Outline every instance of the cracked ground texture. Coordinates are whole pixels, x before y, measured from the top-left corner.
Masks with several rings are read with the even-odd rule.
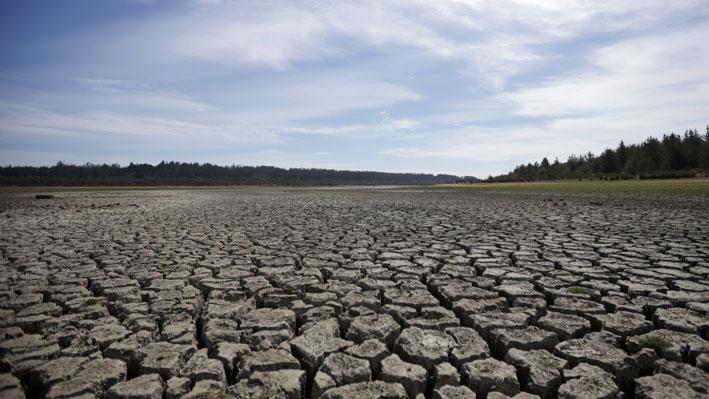
[[[78,192],[57,193],[54,199],[40,200],[29,194],[1,194],[0,204],[0,398],[44,397],[53,398],[537,398],[697,398],[709,396],[709,210],[706,199],[662,199],[475,193],[460,190],[408,189],[309,189],[243,188],[229,189]]]

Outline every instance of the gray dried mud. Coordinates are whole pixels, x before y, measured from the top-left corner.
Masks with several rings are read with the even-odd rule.
[[[227,189],[85,192],[65,192],[40,202],[31,194],[1,194],[0,202],[0,397],[5,398],[361,398],[616,398],[707,397],[709,388],[709,201],[705,199],[566,196],[502,194],[424,189],[313,189],[241,188]]]

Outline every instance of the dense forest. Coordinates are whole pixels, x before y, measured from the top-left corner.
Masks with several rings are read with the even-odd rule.
[[[156,165],[131,163],[128,166],[97,164],[71,165],[60,162],[53,166],[44,167],[10,166],[0,167],[0,186],[64,186],[109,185],[121,186],[138,185],[237,185],[246,184],[269,185],[355,185],[400,184],[412,185],[441,183],[456,180],[457,176],[405,173],[387,173],[383,172],[293,168],[287,169],[269,166],[221,166],[210,164],[171,162],[162,162]]]
[[[661,139],[650,137],[640,144],[627,145],[621,141],[616,149],[607,149],[597,156],[590,152],[584,155],[571,155],[566,162],[561,162],[557,159],[552,163],[546,158],[539,162],[520,165],[508,174],[488,177],[486,181],[493,182],[553,180],[562,179],[590,179],[669,178],[692,177],[709,172],[709,126],[707,126],[705,135],[701,135],[698,130],[689,129],[682,135],[673,133],[664,135]]]

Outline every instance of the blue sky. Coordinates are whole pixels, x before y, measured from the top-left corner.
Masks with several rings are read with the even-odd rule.
[[[0,164],[44,165],[59,162],[157,162],[165,160],[346,169],[446,173],[482,176],[506,172],[519,163],[601,150],[622,140],[635,143],[651,135],[702,127],[709,123],[709,1],[667,1],[395,0],[364,1],[174,0],[5,0],[0,3]]]

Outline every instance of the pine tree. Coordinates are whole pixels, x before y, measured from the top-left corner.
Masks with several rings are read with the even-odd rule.
[[[614,151],[610,149],[606,149],[599,157],[600,165],[600,171],[603,173],[613,173],[618,172],[618,161],[616,155]]]
[[[628,158],[627,149],[622,139],[616,151],[617,153],[618,169],[621,170],[623,169],[626,163]]]

